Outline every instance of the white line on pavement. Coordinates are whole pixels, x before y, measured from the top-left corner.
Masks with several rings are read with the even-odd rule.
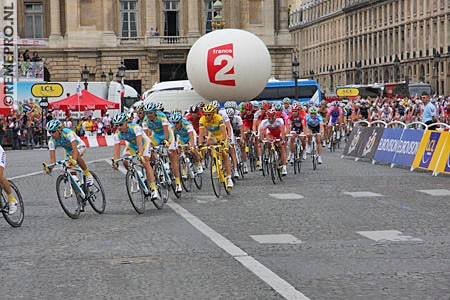
[[[223,236],[211,228],[184,208],[174,202],[170,202],[166,204],[217,245],[239,262],[245,267],[252,272],[286,299],[291,300],[311,300],[287,282],[262,264]],[[125,174],[127,170],[119,167],[119,171]],[[109,160],[104,160],[109,163]]]
[[[42,170],[37,172],[34,172],[22,175],[20,175],[9,178],[8,179],[12,180],[22,178],[29,177],[31,176],[43,174]],[[101,159],[93,160],[85,163],[91,164],[89,163],[92,163],[101,161],[105,161],[109,162],[110,160],[103,158]],[[56,168],[59,169],[61,168]]]

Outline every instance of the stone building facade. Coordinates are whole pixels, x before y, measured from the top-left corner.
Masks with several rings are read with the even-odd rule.
[[[211,0],[18,0],[19,37],[46,40],[45,47],[30,49],[39,51],[51,76],[51,81],[76,81],[80,79],[80,74],[85,65],[90,73],[90,81],[100,81],[102,72],[116,75],[118,66],[123,62],[127,68],[125,82],[133,86],[141,93],[148,89],[156,82],[168,80],[186,79],[185,65],[189,49],[198,38],[210,31],[213,12]],[[291,77],[292,46],[288,26],[288,0],[224,0],[222,14],[226,28],[238,28],[252,32],[261,38],[268,47],[272,60],[272,76],[283,79]]]
[[[294,46],[299,51],[300,71],[302,77],[312,77],[318,80],[324,90],[331,91],[330,86],[358,83],[377,83],[407,80],[411,82],[429,82],[434,91],[440,94],[450,94],[450,0],[309,0],[291,9],[289,28]]]

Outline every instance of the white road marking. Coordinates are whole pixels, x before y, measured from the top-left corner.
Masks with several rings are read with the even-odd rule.
[[[402,232],[395,230],[385,230],[381,231],[358,231],[357,233],[368,238],[378,242],[381,241],[391,241],[398,242],[396,241],[413,242],[421,242],[422,240],[418,238],[415,238],[411,236],[403,235]]]
[[[20,175],[16,176],[8,178],[8,179],[12,180],[22,178],[28,177],[36,175],[44,175],[43,171],[37,171],[39,172],[26,173],[28,174]],[[101,161],[105,161],[110,162],[110,158],[109,160],[104,158],[100,159],[99,159],[86,162],[88,164]],[[52,170],[55,170],[62,169],[59,167],[54,169]]]
[[[254,239],[256,241],[262,244],[299,244],[303,242],[294,236],[290,234],[268,234],[266,235],[250,235],[250,237]]]
[[[294,193],[279,193],[275,194],[270,194],[268,195],[277,199],[284,200],[297,199],[301,199],[305,198],[301,195]]]
[[[291,300],[311,300],[296,289],[286,281],[273,272],[230,241],[215,231],[188,211],[179,205],[173,202],[170,202],[166,204],[208,238],[248,269],[265,282],[277,292],[286,299]],[[118,169],[125,174],[126,170],[122,168]]]
[[[417,190],[420,192],[425,193],[432,196],[450,196],[450,190],[444,189],[432,189],[428,190]]]
[[[367,191],[362,191],[358,192],[345,192],[343,193],[351,196],[355,198],[364,197],[382,197],[383,195]]]
[[[212,229],[207,225],[188,211],[176,203],[171,202],[166,204],[212,241],[248,269],[265,282],[286,299],[291,300],[309,300],[309,298],[307,297],[287,282],[244,251],[235,245],[230,241]]]

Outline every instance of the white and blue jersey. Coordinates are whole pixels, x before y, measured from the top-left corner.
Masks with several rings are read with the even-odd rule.
[[[156,113],[156,117],[153,121],[148,118],[148,116],[145,117],[143,123],[143,128],[144,130],[148,129],[152,131],[150,138],[152,142],[155,146],[160,144],[164,139],[164,126],[168,126],[168,130],[169,132],[168,137],[168,141],[171,142],[173,141],[173,134],[171,128],[170,123],[163,112],[157,111]]]
[[[320,124],[323,123],[323,119],[321,115],[317,114],[316,114],[315,118],[312,118],[310,114],[307,114],[306,117],[306,124],[308,129],[312,130],[313,133],[319,133],[320,131]]]
[[[142,136],[142,146],[145,152],[145,148],[147,150],[150,143],[150,140],[144,132],[140,126],[134,123],[127,123],[127,132],[122,132],[119,130],[117,130],[114,136],[114,144],[119,144],[122,139],[126,142],[126,150],[133,154],[138,152],[139,148],[137,142],[137,136]]]
[[[177,141],[182,143],[183,144],[189,144],[189,143],[190,138],[188,133],[193,132],[195,137],[196,133],[195,130],[192,125],[189,121],[183,119],[181,125],[180,129],[176,129],[174,123],[172,126],[173,132],[177,137]]]
[[[80,152],[80,155],[83,155],[86,148],[85,144],[77,134],[72,130],[68,128],[63,128],[61,132],[60,137],[57,139],[53,137],[50,138],[48,144],[49,150],[54,150],[58,147],[61,147],[65,149],[66,153],[66,157],[71,156],[72,154],[72,142],[76,141],[75,142],[79,152]]]

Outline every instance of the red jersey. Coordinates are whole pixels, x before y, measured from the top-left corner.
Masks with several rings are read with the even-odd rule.
[[[243,121],[243,124],[244,128],[251,128],[253,124],[254,116],[254,112],[249,112],[246,110],[244,110],[240,115]]]
[[[306,128],[306,112],[302,110],[302,111],[299,112],[297,116],[294,117],[291,111],[288,117],[291,128],[299,128],[301,127]]]
[[[186,114],[185,119],[191,123],[198,135],[199,131],[199,121],[202,116],[203,116],[202,112],[197,112],[199,113],[195,114],[190,113]]]

